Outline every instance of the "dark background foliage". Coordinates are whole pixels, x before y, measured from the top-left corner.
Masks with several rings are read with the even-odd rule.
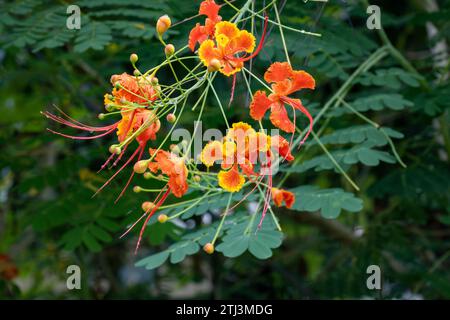
[[[329,201],[337,201],[339,210],[344,209],[337,219],[329,221],[301,204],[293,210],[277,210],[285,235],[283,243],[268,260],[259,260],[249,253],[230,259],[218,254],[209,257],[201,251],[178,264],[166,264],[155,270],[134,267],[137,258],[133,254],[134,237],[124,240],[117,239],[126,224],[134,219],[145,196],[129,192],[116,206],[112,203],[125,178],[120,179],[101,195],[91,199],[92,193],[110,175],[96,172],[113,140],[74,142],[50,135],[44,129],[51,125],[38,112],[56,105],[85,122],[100,123],[94,116],[103,110],[103,93],[110,91],[109,76],[131,70],[129,53],[137,52],[143,70],[164,58],[162,48],[155,38],[153,26],[160,15],[167,13],[176,22],[195,15],[199,1],[164,0],[138,1],[107,0],[77,1],[82,10],[82,27],[79,32],[65,28],[67,2],[27,0],[23,1],[0,1],[0,142],[0,253],[9,257],[8,268],[18,272],[16,278],[0,273],[0,298],[122,298],[153,299],[173,297],[200,298],[296,299],[329,298],[450,298],[450,243],[449,170],[450,142],[449,133],[448,40],[450,33],[450,2],[442,0],[416,1],[374,1],[381,9],[383,26],[394,50],[406,58],[406,62],[391,54],[357,78],[347,99],[356,110],[382,126],[394,129],[392,136],[399,154],[407,166],[406,170],[396,163],[387,140],[373,132],[373,128],[341,105],[330,111],[319,123],[327,123],[322,140],[362,190],[355,192],[312,141],[285,184],[289,188],[311,185],[351,192],[364,201],[362,209],[356,213],[345,210],[349,200],[341,193]],[[367,5],[364,1],[324,1],[280,1],[283,24],[320,33],[321,39],[286,31],[288,47],[294,66],[313,73],[319,86],[316,91],[303,97],[316,114],[352,73],[376,50],[387,43],[381,32],[366,29]],[[172,224],[150,226],[140,257],[157,252],[180,239],[183,229]],[[285,60],[277,28],[271,28],[265,48],[254,64],[254,72],[261,76],[271,61]],[[227,112],[231,120],[248,120],[248,97],[244,86],[238,86],[235,101]],[[82,290],[68,291],[65,286],[67,265],[80,264],[83,274]],[[374,264],[382,267],[383,291],[369,291],[366,286],[366,268]],[[175,26],[168,39],[180,48],[196,19]],[[208,127],[224,127],[218,112],[209,109],[204,119]],[[218,82],[222,100],[227,101],[231,82],[222,78]],[[186,113],[179,125],[191,129],[195,114]],[[298,202],[307,196],[306,189],[299,189]],[[231,16],[234,12],[226,7],[222,16]],[[326,205],[321,203],[322,216]]]

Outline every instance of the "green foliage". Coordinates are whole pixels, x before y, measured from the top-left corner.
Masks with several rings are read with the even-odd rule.
[[[296,201],[291,209],[271,207],[283,230],[279,232],[269,210],[261,229],[257,231],[262,209],[255,214],[242,205],[227,216],[216,243],[216,254],[207,257],[200,247],[212,240],[228,201],[228,194],[219,193],[195,203],[196,193],[188,194],[180,206],[170,198],[165,209],[158,212],[172,216],[184,211],[178,218],[161,225],[151,218],[142,245],[151,254],[136,263],[133,251],[140,225],[126,238],[118,238],[142,213],[140,203],[153,200],[153,195],[128,193],[116,205],[112,204],[130,174],[121,174],[111,187],[92,199],[92,194],[112,173],[107,172],[95,175],[114,139],[90,143],[71,142],[43,133],[48,123],[37,113],[55,104],[78,119],[95,124],[93,113],[101,112],[103,94],[111,89],[107,81],[112,74],[131,70],[127,60],[131,52],[138,52],[149,68],[163,56],[162,48],[155,40],[154,24],[159,16],[168,13],[176,22],[195,15],[198,2],[171,0],[148,1],[102,0],[78,1],[82,13],[81,30],[66,29],[66,2],[25,0],[21,1],[0,1],[0,70],[1,152],[0,157],[0,253],[8,252],[17,263],[22,277],[32,283],[29,288],[5,291],[0,279],[0,296],[30,298],[80,298],[80,292],[58,292],[59,282],[49,283],[48,273],[64,279],[66,265],[82,263],[90,282],[83,287],[83,298],[172,298],[174,281],[177,288],[208,278],[215,284],[210,294],[215,298],[380,298],[365,287],[367,265],[378,264],[382,268],[384,284],[383,299],[403,298],[408,293],[420,294],[423,298],[449,298],[448,229],[450,219],[449,196],[448,79],[448,57],[428,49],[449,37],[448,1],[439,1],[440,12],[427,13],[419,2],[405,4],[382,0],[384,27],[394,49],[407,59],[407,64],[390,51],[372,66],[359,73],[314,126],[317,136],[330,153],[326,154],[317,140],[311,138],[298,152],[294,163],[274,178],[274,186],[285,176],[283,187],[295,193]],[[285,35],[292,64],[313,74],[317,81],[316,91],[301,91],[299,96],[315,117],[362,64],[385,44],[377,31],[365,28],[366,10],[359,2],[309,2],[288,1],[281,13],[282,23],[294,28],[321,33],[321,38],[285,29]],[[255,74],[262,75],[270,62],[286,60],[279,30],[274,26],[263,49],[251,67]],[[241,72],[232,106],[225,110],[231,121],[248,121],[248,100]],[[177,25],[167,38],[178,47],[186,45],[186,35],[199,18]],[[136,264],[149,270],[164,266],[135,285],[121,279],[131,277],[125,266]],[[205,112],[204,125],[225,129],[217,111],[215,99],[210,99]],[[215,87],[224,105],[229,101],[231,80],[217,77]],[[190,129],[197,114],[191,111],[178,125]],[[439,29],[435,36],[428,38],[423,28],[426,23],[433,23]],[[350,187],[334,160],[359,187],[360,192]],[[235,12],[225,5],[223,17],[231,17]],[[232,205],[241,200],[245,193],[233,195]],[[261,88],[254,79],[249,79],[253,90]],[[171,75],[161,74],[161,81],[172,81]],[[254,205],[257,190],[247,201]],[[262,20],[256,20],[257,39]],[[408,165],[406,169],[398,164],[399,157]],[[298,115],[298,124],[304,124],[304,116]],[[205,297],[204,293],[195,292],[192,297]],[[268,10],[269,17],[274,20],[274,10]],[[362,230],[357,240],[353,230]],[[184,69],[175,64],[178,73]],[[110,289],[102,289],[105,281]]]

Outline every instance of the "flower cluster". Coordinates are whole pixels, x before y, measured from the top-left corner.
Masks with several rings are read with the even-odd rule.
[[[199,16],[206,16],[204,24],[197,23],[190,33],[187,45],[178,51],[162,37],[172,26],[171,18],[166,15],[158,19],[156,29],[160,42],[164,45],[165,61],[146,72],[141,72],[136,66],[139,57],[134,53],[129,57],[134,70],[133,75],[125,73],[111,76],[112,91],[104,95],[104,102],[107,113],[98,115],[101,120],[116,115],[120,117],[115,123],[100,127],[86,125],[72,118],[60,110],[60,115],[43,112],[46,117],[66,126],[87,132],[89,136],[73,136],[48,129],[53,133],[72,139],[86,140],[100,138],[116,132],[117,142],[109,147],[110,155],[100,169],[116,167],[128,153],[127,158],[105,184],[98,189],[97,194],[128,166],[134,167],[118,199],[123,195],[136,173],[148,178],[155,178],[164,183],[155,199],[142,204],[144,214],[127,230],[126,235],[139,221],[144,220],[136,248],[138,248],[149,220],[159,210],[170,195],[181,199],[190,187],[204,190],[211,187],[211,175],[222,192],[236,193],[247,186],[252,186],[246,197],[258,188],[263,194],[264,205],[260,225],[270,204],[270,198],[276,206],[284,205],[289,208],[295,203],[295,196],[291,192],[274,187],[272,181],[272,166],[280,161],[292,162],[291,143],[280,135],[269,136],[264,130],[256,131],[250,124],[243,122],[234,123],[223,139],[207,142],[200,155],[200,162],[208,169],[206,173],[199,170],[187,155],[165,148],[165,138],[158,147],[149,145],[156,142],[162,125],[161,120],[164,115],[173,129],[182,113],[185,105],[177,114],[179,104],[185,103],[191,93],[203,86],[207,87],[193,109],[202,101],[204,106],[209,88],[216,72],[228,77],[233,75],[235,84],[237,74],[245,69],[245,63],[258,55],[264,46],[268,21],[267,15],[264,20],[263,31],[257,47],[255,35],[248,31],[239,29],[235,21],[226,21],[219,14],[221,6],[213,0],[205,0],[200,4]],[[249,115],[262,126],[263,117],[270,110],[270,121],[277,128],[287,133],[295,133],[296,110],[306,115],[311,124],[303,142],[312,129],[313,119],[300,100],[291,96],[300,90],[316,88],[314,78],[306,72],[293,70],[289,62],[275,62],[266,70],[264,80],[271,85],[270,92],[256,91],[249,107]],[[178,78],[171,63],[176,62],[187,68],[178,56],[184,49],[190,49],[194,54],[193,59],[197,59],[205,68],[201,72],[191,70],[185,78]],[[160,84],[155,75],[168,65],[175,78],[175,84]],[[161,223],[173,218],[162,214],[157,218]],[[291,106],[294,115],[292,122],[289,118],[286,106]],[[210,254],[214,251],[213,243],[209,243],[204,249]],[[208,171],[216,164],[221,165],[217,173]],[[196,83],[187,89],[182,87],[191,82]],[[144,188],[134,187],[135,192],[141,192]]]

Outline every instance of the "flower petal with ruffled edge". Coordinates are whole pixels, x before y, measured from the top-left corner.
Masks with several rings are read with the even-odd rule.
[[[258,121],[262,120],[262,119],[272,103],[273,102],[269,99],[264,91],[259,90],[255,93],[251,103],[250,106],[250,115],[254,120]]]
[[[223,159],[224,158],[223,151],[223,144],[219,141],[212,141],[208,143],[207,143],[205,147],[203,149],[200,156],[200,159],[203,164],[208,167],[212,166],[215,162]]]
[[[244,176],[239,173],[237,165],[236,165],[231,168],[231,169],[227,171],[221,170],[218,174],[218,182],[220,187],[229,192],[237,192],[241,190],[245,182],[245,180]]]
[[[280,207],[283,205],[283,201],[284,202],[287,208],[291,208],[295,202],[295,195],[291,192],[284,190],[276,188],[272,188],[272,198],[276,206]]]

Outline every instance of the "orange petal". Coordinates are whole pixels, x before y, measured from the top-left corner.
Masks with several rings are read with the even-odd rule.
[[[219,11],[220,9],[220,5],[217,5],[214,0],[205,0],[200,4],[199,15],[205,15],[209,18],[213,20],[215,20],[218,16]]]
[[[234,61],[231,63],[227,61],[224,65],[224,67],[219,71],[224,75],[229,77],[229,76],[233,75],[242,70],[243,64],[241,61]]]
[[[223,171],[223,170],[218,173],[218,180],[219,186],[223,188],[225,190],[231,192],[236,192],[240,191],[245,182],[245,180],[244,176],[239,173],[237,169],[237,165],[236,164],[233,168],[228,171]]]
[[[254,36],[246,30],[241,30],[238,34],[230,43],[229,45],[230,49],[229,49],[231,54],[234,54],[239,52],[243,52],[252,53],[254,50],[256,41]]]
[[[240,31],[235,24],[227,21],[223,21],[216,24],[215,37],[217,38],[221,35],[225,35],[229,40],[233,39],[238,36],[238,35]]]
[[[197,43],[201,43],[206,40],[207,40],[208,36],[205,32],[204,27],[197,23],[197,24],[191,31],[189,36],[189,40],[188,44],[191,51],[194,51]]]
[[[273,125],[284,131],[288,133],[291,133],[295,131],[295,127],[294,125],[289,118],[285,106],[281,103],[273,103],[271,106],[271,112],[270,119]]]
[[[293,75],[293,79],[292,88],[291,87],[292,92],[291,93],[299,90],[307,88],[308,89],[315,89],[315,79],[308,73],[304,71],[294,71]]]
[[[293,72],[292,68],[288,62],[275,62],[269,67],[264,76],[265,81],[269,83],[275,82],[279,82],[287,79],[292,76]]]
[[[273,148],[277,151],[279,155],[288,161],[290,161],[294,160],[294,158],[292,154],[291,154],[289,142],[284,138],[278,135],[276,136],[271,137],[271,144]]]
[[[200,46],[198,53],[200,59],[204,64],[204,65],[208,67],[212,59],[217,59],[222,62],[221,56],[219,51],[215,46],[214,41],[210,40],[205,40]]]
[[[269,99],[264,91],[257,91],[254,95],[253,99],[250,105],[250,115],[253,119],[258,121],[261,120],[264,116],[267,110],[269,109],[272,102]]]
[[[203,164],[207,166],[208,167],[212,166],[216,161],[224,159],[223,158],[223,154],[222,150],[223,148],[223,144],[219,141],[210,141],[204,148],[201,153],[200,158]]]
[[[284,200],[287,208],[291,208],[294,203],[295,203],[295,195],[291,192],[284,190],[276,188],[272,188],[272,198],[276,206],[281,207]]]

